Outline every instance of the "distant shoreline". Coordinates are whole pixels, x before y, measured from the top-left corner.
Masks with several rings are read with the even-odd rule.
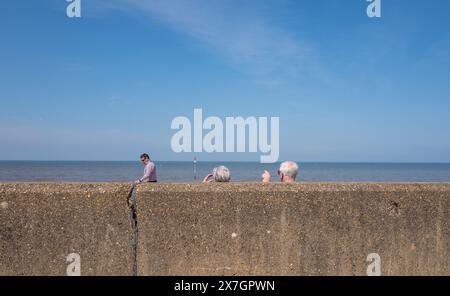
[[[424,165],[430,164],[435,165],[450,165],[450,162],[407,162],[401,161],[397,162],[391,161],[301,161],[297,160],[295,161],[301,164],[376,164],[387,164]],[[5,162],[46,162],[50,163],[53,162],[63,162],[74,163],[76,162],[83,163],[139,163],[139,160],[0,160],[0,163]],[[224,161],[218,160],[197,160],[197,163],[239,163],[262,164],[258,161],[232,161],[228,160]],[[160,162],[163,163],[193,163],[193,160],[152,160],[156,163]],[[283,161],[277,161],[278,164]]]
[[[143,165],[137,161],[0,161],[0,182],[13,182],[17,181],[26,182],[133,182],[143,175]],[[298,181],[305,182],[405,182],[413,183],[422,182],[450,182],[450,164],[416,163],[326,163],[298,162],[299,166]],[[261,176],[264,170],[268,170],[273,176],[273,181],[277,181],[277,173],[280,163],[264,164],[256,162],[212,162],[200,161],[195,164],[191,162],[163,161],[155,161],[158,181],[164,183],[193,183],[200,181],[217,166],[224,165],[228,167],[231,173],[231,182],[261,182]]]

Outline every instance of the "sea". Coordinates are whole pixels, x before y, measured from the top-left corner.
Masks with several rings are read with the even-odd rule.
[[[136,161],[0,161],[0,182],[133,182],[143,175],[143,164]],[[450,163],[348,163],[298,162],[299,166],[298,181],[311,182],[450,182]],[[278,180],[277,171],[280,163],[264,164],[256,162],[196,162],[156,161],[158,182],[172,183],[200,182],[215,166],[224,165],[230,169],[232,182],[248,182],[261,181],[261,176],[264,170],[268,170],[272,174],[274,182]]]

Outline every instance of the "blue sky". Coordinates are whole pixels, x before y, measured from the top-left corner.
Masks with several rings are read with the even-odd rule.
[[[275,1],[189,0],[146,1],[142,0],[82,0],[82,18],[69,20],[65,12],[67,4],[64,0],[1,1],[0,11],[0,160],[133,160],[144,150],[158,160],[192,160],[192,154],[171,152],[170,140],[175,131],[170,129],[171,120],[178,115],[192,118],[194,108],[202,107],[205,116],[280,116],[280,160],[289,159],[305,161],[446,162],[450,162],[450,14],[450,2],[445,0],[382,0],[382,18],[368,19],[366,12],[367,2],[363,0],[279,0]],[[259,153],[200,154],[203,160],[259,160]]]

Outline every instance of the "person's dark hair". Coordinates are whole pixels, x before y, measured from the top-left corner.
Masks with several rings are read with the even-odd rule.
[[[149,159],[150,159],[149,155],[146,153],[142,153],[144,154],[141,154],[140,158]]]

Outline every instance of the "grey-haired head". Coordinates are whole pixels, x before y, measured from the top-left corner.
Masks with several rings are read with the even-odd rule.
[[[298,166],[296,162],[292,161],[286,161],[282,163],[281,164],[279,170],[279,174],[282,182],[295,182],[295,180],[297,176],[298,170]]]
[[[220,166],[215,168],[214,167],[213,174],[215,182],[229,182],[231,178],[230,172],[228,168],[224,166]]]

